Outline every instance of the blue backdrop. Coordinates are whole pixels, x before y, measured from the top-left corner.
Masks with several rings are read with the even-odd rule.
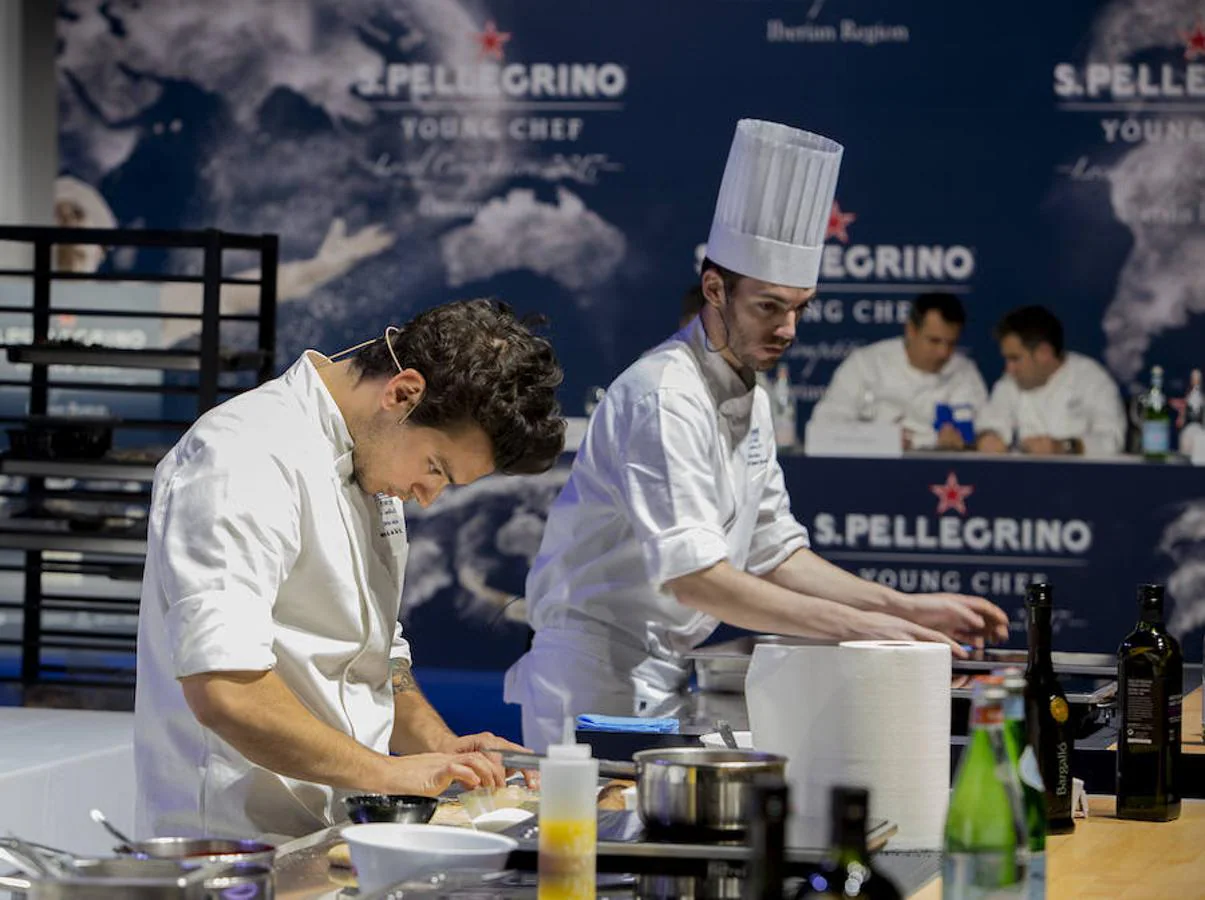
[[[1205,291],[1201,187],[1205,177],[1205,41],[1198,2],[1062,2],[1033,12],[939,2],[901,5],[875,0],[695,0],[691,3],[386,0],[122,4],[63,0],[60,18],[62,167],[98,187],[121,225],[211,226],[282,233],[284,260],[314,259],[336,218],[346,220],[349,234],[329,248],[330,278],[305,278],[282,315],[281,365],[306,346],[338,348],[436,301],[490,292],[551,315],[557,346],[570,361],[563,402],[578,413],[588,385],[605,384],[639,353],[673,328],[680,293],[692,280],[736,118],[767,117],[829,134],[847,146],[824,270],[822,296],[792,355],[803,401],[810,404],[849,347],[897,333],[907,300],[923,287],[941,286],[962,293],[972,316],[964,341],[990,381],[1002,370],[987,329],[1004,310],[1023,301],[1048,303],[1064,318],[1073,348],[1105,359],[1124,385],[1153,360],[1166,364],[1174,391],[1200,359]],[[196,266],[196,261],[146,254],[106,265]]]
[[[468,295],[499,294],[521,309],[545,312],[568,373],[562,395],[567,412],[580,415],[588,387],[604,384],[676,326],[680,295],[693,281],[734,125],[739,117],[764,117],[822,132],[847,146],[816,304],[811,305],[790,358],[803,420],[839,362],[853,347],[899,333],[909,298],[928,288],[956,291],[971,313],[963,344],[991,384],[1002,368],[988,329],[997,316],[1018,303],[1047,303],[1065,320],[1071,348],[1103,359],[1125,389],[1155,361],[1166,366],[1172,393],[1181,391],[1205,338],[1205,11],[1197,0],[1064,2],[1036,7],[874,0],[610,0],[260,0],[166,0],[145,4],[61,0],[59,82],[62,170],[92,185],[119,225],[276,231],[282,238],[281,367],[307,346],[330,352],[364,339],[430,304]],[[447,630],[449,607],[481,653],[451,644],[440,653],[465,664],[500,666],[521,647],[521,630],[498,617],[537,546],[543,511],[564,476],[490,485],[415,518],[416,549],[405,601],[418,625]],[[197,271],[195,258],[147,253],[105,259],[104,268]],[[1097,532],[1095,547],[1152,546],[1153,533]],[[1105,494],[1066,496],[1066,517],[1085,512]],[[806,522],[820,510],[801,486],[795,511]],[[1144,488],[1121,469],[1112,495]]]

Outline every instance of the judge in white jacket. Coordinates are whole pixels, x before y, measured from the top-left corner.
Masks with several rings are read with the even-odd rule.
[[[821,401],[814,408],[811,421],[837,423],[863,421],[899,424],[904,449],[965,449],[966,441],[956,426],[948,421],[936,429],[938,405],[960,408],[970,418],[987,401],[987,389],[975,364],[955,350],[967,318],[960,299],[949,293],[928,293],[920,295],[913,303],[903,336],[885,340],[854,350],[837,369]]]
[[[977,421],[979,451],[1001,454],[1015,448],[1028,454],[1110,456],[1122,452],[1126,425],[1124,406],[1117,385],[1104,367],[1093,359],[1065,350],[1063,326],[1055,314],[1040,306],[1026,306],[1007,313],[993,330],[1006,365],[1005,375],[995,384],[989,401]]]

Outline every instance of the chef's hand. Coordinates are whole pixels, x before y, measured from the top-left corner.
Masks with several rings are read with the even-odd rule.
[[[998,454],[1006,453],[1008,448],[1004,441],[998,434],[989,431],[981,434],[978,439],[976,449],[980,452]]]
[[[858,639],[897,641],[916,641],[942,643],[950,646],[953,655],[962,659],[968,655],[958,643],[941,632],[891,614],[872,612],[863,612],[856,625]]]
[[[966,447],[966,443],[961,433],[957,427],[950,423],[945,423],[938,433],[937,440],[937,445],[938,449],[947,450],[961,450]]]
[[[533,752],[522,746],[498,737],[488,731],[454,738],[446,742],[444,748],[448,752],[483,752],[492,763],[497,773],[501,773],[501,783],[505,783],[506,778],[513,770],[503,771],[499,750],[511,750],[523,753]],[[539,789],[539,777],[538,770],[521,770],[528,788]]]
[[[387,786],[385,792],[393,794],[415,794],[427,796],[438,796],[454,782],[462,784],[468,789],[475,789],[479,787],[499,787],[501,783],[496,775],[494,763],[482,753],[422,753],[401,756],[390,759],[395,779]]]
[[[934,629],[959,642],[981,647],[988,641],[1006,641],[1009,635],[1007,614],[996,605],[981,597],[950,593],[904,594],[901,601],[901,614],[918,624]]]
[[[1061,442],[1045,435],[1039,435],[1022,439],[1021,448],[1023,452],[1035,455],[1059,455],[1062,449]]]

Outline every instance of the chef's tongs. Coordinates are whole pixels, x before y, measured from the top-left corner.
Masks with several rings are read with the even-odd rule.
[[[637,776],[635,762],[618,761],[598,759],[600,776],[616,779],[635,780]],[[547,757],[538,754],[509,751],[503,751],[501,755],[502,765],[508,769],[520,769],[527,770],[538,769],[541,761]]]

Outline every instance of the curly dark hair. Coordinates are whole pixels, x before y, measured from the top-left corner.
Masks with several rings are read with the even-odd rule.
[[[509,305],[494,299],[477,299],[449,303],[426,310],[391,335],[392,347],[401,366],[419,371],[426,381],[426,393],[407,421],[422,426],[447,429],[475,422],[490,438],[497,471],[507,474],[536,474],[552,468],[563,449],[566,424],[554,395],[564,376],[549,340],[532,333],[536,321],[517,318]],[[351,359],[362,377],[390,377],[398,371],[383,337],[360,349]]]

